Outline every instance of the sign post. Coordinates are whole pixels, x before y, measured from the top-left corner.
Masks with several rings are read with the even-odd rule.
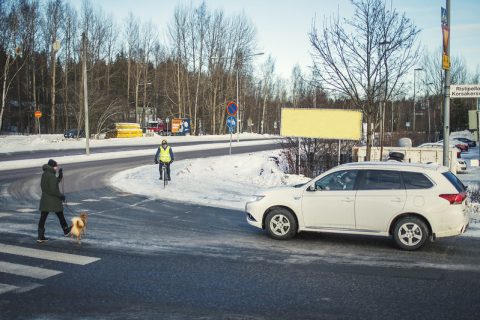
[[[230,136],[230,146],[229,153],[231,156],[232,142],[232,135],[234,130],[237,125],[237,119],[233,115],[229,115],[226,120],[226,124],[229,130]]]
[[[476,118],[477,142],[480,146],[480,84],[473,85],[451,85],[450,99],[459,98],[476,98],[477,103]],[[480,147],[479,149],[479,158],[480,156]]]
[[[42,116],[42,112],[38,110],[34,112],[34,115],[36,119],[38,127],[38,132],[39,136],[41,134],[40,131],[40,119]]]
[[[450,110],[450,69],[450,63],[449,59],[450,53],[450,45],[449,47],[450,39],[450,17],[451,13],[450,0],[446,0],[446,8],[441,8],[441,21],[443,37],[443,51],[442,68],[445,72],[444,87],[444,113],[443,117],[444,121],[443,136],[443,166],[449,167],[449,138]]]

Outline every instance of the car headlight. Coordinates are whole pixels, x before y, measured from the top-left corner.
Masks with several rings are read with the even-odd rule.
[[[265,195],[253,195],[253,196],[249,198],[247,202],[255,202],[259,201],[265,197]]]

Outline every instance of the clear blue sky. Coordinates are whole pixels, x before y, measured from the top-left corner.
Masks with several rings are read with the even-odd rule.
[[[257,30],[258,44],[258,50],[271,55],[276,61],[276,72],[284,78],[288,78],[294,65],[298,63],[304,71],[311,65],[310,50],[307,34],[311,27],[314,17],[320,24],[324,17],[340,12],[341,16],[350,17],[353,11],[350,0],[206,0],[209,9],[223,9],[227,15],[242,13],[249,17]],[[464,57],[470,70],[480,67],[480,0],[464,0],[458,1],[452,0],[451,31],[451,54]],[[103,8],[104,12],[113,14],[118,23],[122,23],[129,12],[145,21],[150,20],[157,25],[163,39],[167,25],[172,17],[174,8],[180,3],[198,5],[202,0],[103,0],[91,2]],[[441,46],[442,37],[440,23],[440,8],[446,6],[446,0],[387,0],[387,4],[391,3],[398,11],[406,13],[422,31],[419,39],[425,47],[432,51]],[[80,4],[81,0],[69,0],[76,6]],[[255,59],[260,63],[267,57],[263,56]]]

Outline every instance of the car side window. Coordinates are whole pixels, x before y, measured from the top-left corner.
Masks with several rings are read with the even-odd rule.
[[[321,179],[316,181],[315,186],[315,190],[326,190],[331,191],[350,190],[354,190],[355,182],[358,172],[357,170],[344,170],[335,172],[334,172]]]
[[[387,170],[365,170],[363,178],[360,185],[359,189],[364,190],[390,190],[403,189],[399,172],[395,171]]]
[[[416,172],[402,172],[403,180],[406,189],[428,189],[434,186],[433,185],[433,184],[424,174]]]

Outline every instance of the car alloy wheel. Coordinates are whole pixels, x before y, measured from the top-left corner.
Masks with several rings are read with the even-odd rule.
[[[272,238],[280,240],[288,239],[293,237],[296,233],[297,228],[296,221],[292,213],[287,210],[283,208],[273,209],[267,216],[266,221],[266,227],[269,234]]]
[[[396,242],[399,247],[406,250],[415,250],[419,248],[424,244],[426,240],[428,235],[428,231],[426,226],[424,222],[417,218],[413,217],[407,217],[398,221],[395,227],[394,236]]]

